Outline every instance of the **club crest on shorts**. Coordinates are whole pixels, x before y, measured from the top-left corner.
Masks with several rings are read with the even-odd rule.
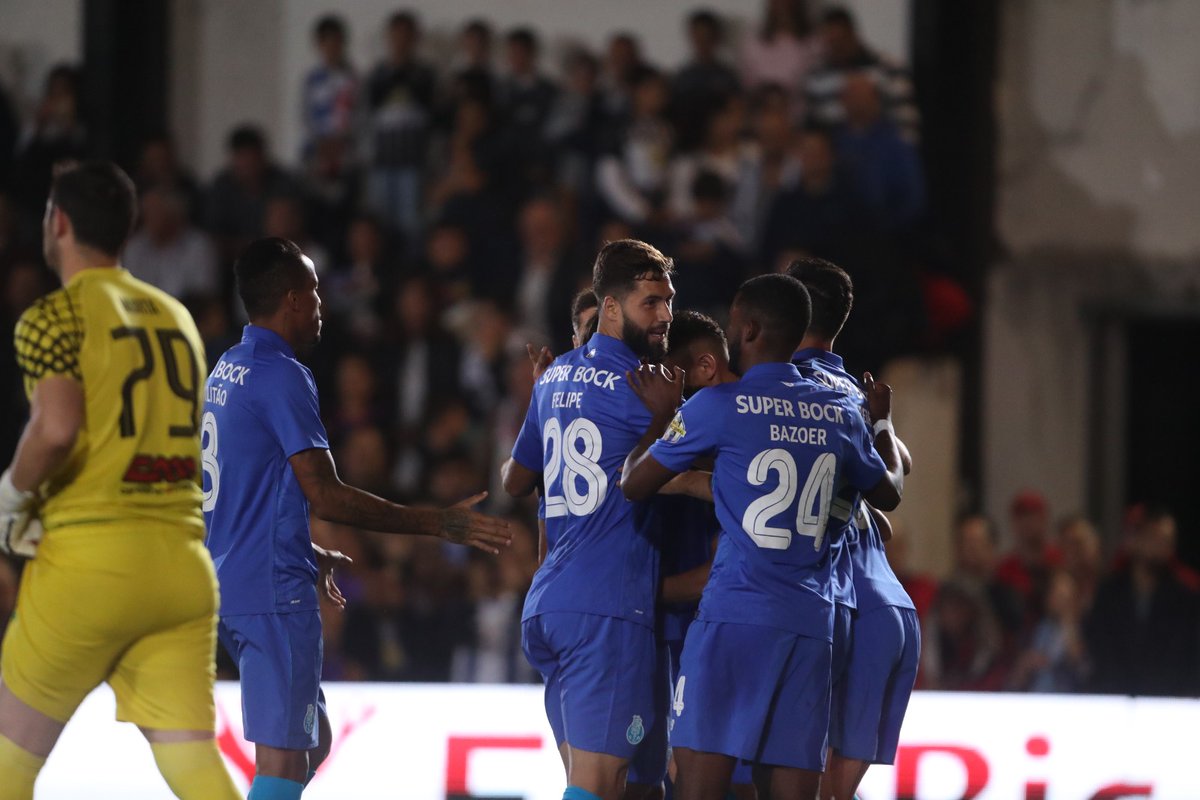
[[[627,729],[626,734],[627,741],[632,745],[638,745],[644,738],[645,734],[645,730],[642,719],[639,715],[634,715],[631,723]]]
[[[308,704],[303,723],[303,727],[306,734],[312,734],[315,724],[316,713],[314,704]]]

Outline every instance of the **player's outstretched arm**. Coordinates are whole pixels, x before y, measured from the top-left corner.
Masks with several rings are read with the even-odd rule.
[[[315,448],[292,455],[289,462],[314,514],[322,520],[382,532],[433,536],[498,555],[500,546],[507,546],[512,542],[508,522],[473,511],[473,507],[486,497],[486,492],[446,509],[427,509],[402,506],[343,483],[338,476],[331,453],[327,449]]]
[[[627,457],[622,473],[621,489],[628,500],[647,500],[679,473],[662,465],[648,451],[651,445],[665,434],[681,403],[685,372],[676,367],[669,371],[662,366],[642,364],[636,372],[626,372],[626,378],[631,388],[651,413],[652,419],[642,438]]]
[[[875,430],[874,446],[886,466],[887,472],[882,480],[863,496],[868,503],[884,511],[890,511],[898,507],[903,494],[904,474],[903,462],[891,422],[891,409],[893,390],[889,385],[876,382],[870,373],[864,373],[864,386],[868,407]]]

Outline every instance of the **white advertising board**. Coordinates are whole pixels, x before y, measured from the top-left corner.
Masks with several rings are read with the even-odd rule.
[[[873,767],[859,792],[864,800],[1115,800],[1127,798],[1200,799],[1200,767],[1195,760],[1200,701],[999,694],[917,693],[910,706],[895,767]],[[560,800],[565,782],[561,763],[544,716],[540,687],[371,684],[330,684],[325,687],[335,740],[331,755],[305,794],[306,800],[341,798],[427,800],[469,798]],[[156,772],[149,748],[135,727],[114,722],[114,700],[105,687],[92,694],[69,725],[37,784],[37,800],[115,799],[164,800],[172,796]],[[253,774],[253,749],[241,736],[240,694],[236,684],[217,685],[219,745],[237,782],[244,790]]]

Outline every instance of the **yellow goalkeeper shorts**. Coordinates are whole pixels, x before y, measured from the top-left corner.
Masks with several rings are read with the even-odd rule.
[[[170,528],[165,522],[140,521],[70,526],[46,532],[35,559],[25,566],[15,612],[0,648],[0,678],[21,701],[56,720],[66,722],[81,702],[101,681],[110,683],[117,700],[117,719],[157,730],[214,730],[213,688],[217,585],[211,558],[192,527]]]

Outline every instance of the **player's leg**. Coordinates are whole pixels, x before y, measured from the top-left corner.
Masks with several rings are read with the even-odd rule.
[[[854,617],[850,607],[836,603],[835,608],[832,649],[830,736],[831,745],[827,752],[827,766],[820,788],[820,800],[832,800],[841,796],[842,786],[839,777],[846,769],[845,759],[839,756],[832,744],[841,740],[845,723],[847,693],[845,689],[848,678],[849,666],[855,645],[854,632]]]
[[[283,614],[243,615],[221,618],[222,640],[232,643],[241,678],[245,738],[256,745],[256,774],[247,800],[293,800],[300,797],[309,775],[309,751],[319,747],[318,710],[321,696],[319,682],[322,659],[321,623],[318,611]]]
[[[327,759],[332,747],[332,728],[329,720],[324,693],[322,689],[318,694],[317,713],[318,745],[308,752],[308,771],[305,781],[306,786],[313,778],[323,762]]]
[[[214,740],[215,712],[213,697],[215,666],[217,587],[209,556],[199,540],[184,540],[177,531],[146,531],[138,541],[113,544],[114,551],[130,548],[137,550],[126,555],[130,563],[140,564],[146,574],[140,578],[144,603],[153,608],[155,616],[145,633],[128,646],[107,677],[117,699],[117,719],[136,724],[147,738],[158,769],[173,793],[183,800],[240,798]]]
[[[753,768],[751,764],[740,760],[732,772],[730,793],[734,800],[758,800],[758,794],[753,779]]]
[[[564,797],[609,800],[620,800],[624,793],[630,759],[654,723],[654,682],[656,659],[655,636],[650,628],[620,619],[584,614],[545,614],[549,644],[558,657],[565,739],[569,747],[568,790]]]
[[[891,763],[898,743],[900,726],[915,677],[919,653],[917,621],[906,624],[905,609],[882,607],[863,615],[856,621],[856,635],[844,679],[834,697],[835,716],[840,721],[831,727],[833,752],[828,771],[829,796],[837,799],[852,798],[871,763]]]
[[[772,800],[813,800],[817,797],[826,762],[830,713],[830,681],[832,653],[831,643],[802,636],[795,636],[764,727],[759,762],[772,767],[770,784]]]
[[[569,749],[565,740],[561,686],[559,680],[560,672],[557,657],[547,641],[544,632],[544,620],[540,616],[522,621],[522,650],[529,664],[542,675],[544,686],[544,704],[548,721],[555,739],[563,765],[565,775],[569,775]]]
[[[13,616],[0,647],[0,776],[0,800],[31,797],[37,776],[58,739],[66,723],[84,698],[103,681],[112,663],[127,643],[125,626],[133,621],[138,609],[120,606],[129,593],[119,573],[90,567],[89,561],[94,554],[87,538],[93,531],[80,528],[80,537],[49,536],[42,543],[38,558],[26,565]]]
[[[674,787],[675,797],[679,800],[725,800],[730,787],[733,770],[737,759],[723,754],[702,752],[683,747],[674,747],[674,754],[678,770]]]
[[[22,701],[4,684],[0,681],[0,774],[5,777],[0,783],[0,800],[31,800],[35,781],[64,727],[63,723],[38,711]]]
[[[665,781],[668,769],[669,749],[668,737],[670,706],[672,695],[672,656],[669,644],[665,642],[657,642],[653,692],[653,720],[646,729],[644,739],[638,744],[629,766],[624,800],[663,800],[665,793]]]

